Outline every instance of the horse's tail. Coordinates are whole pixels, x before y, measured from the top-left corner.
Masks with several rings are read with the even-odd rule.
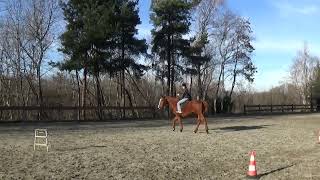
[[[208,103],[205,101],[201,101],[202,103],[202,112],[203,114],[208,111]]]

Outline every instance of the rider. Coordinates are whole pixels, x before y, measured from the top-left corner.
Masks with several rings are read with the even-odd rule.
[[[187,88],[187,86],[185,82],[184,84],[183,82],[182,87],[184,90],[184,92],[181,98],[178,102],[177,105],[177,113],[182,113],[181,110],[181,104],[187,101],[188,100],[190,101],[191,100],[191,96]]]

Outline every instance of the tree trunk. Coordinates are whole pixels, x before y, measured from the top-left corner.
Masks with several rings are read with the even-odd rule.
[[[160,81],[161,81],[162,89],[161,95],[162,97],[165,93],[165,85],[164,78],[165,78],[162,72],[162,77]]]
[[[117,90],[117,95],[116,104],[119,108],[120,106],[120,82],[119,77],[117,72],[116,74],[116,78],[117,88],[116,86]]]
[[[125,107],[126,105],[125,98],[126,100],[125,93],[125,69],[126,67],[124,66],[125,52],[125,42],[124,38],[125,34],[123,33],[125,33],[123,27],[121,31],[122,31],[121,44],[122,42],[121,47],[121,58],[122,62],[121,77],[121,92],[122,102],[122,106]],[[123,109],[122,116],[122,118],[125,118],[126,111],[124,110],[126,109]]]
[[[123,68],[122,73],[122,93],[123,103],[123,107],[127,106],[126,105],[126,101],[125,92],[126,91],[125,86],[125,72]],[[123,108],[123,113],[122,118],[125,118],[126,114],[125,108],[124,110]]]
[[[128,90],[128,88],[127,90],[124,86],[124,89],[129,101],[129,105],[132,109],[131,108],[132,114],[132,115],[135,119],[137,117],[135,112],[133,108],[133,105],[131,96]]]
[[[233,76],[233,80],[231,89],[229,94],[230,100],[234,89],[234,88],[236,80],[237,72],[237,67],[238,59],[236,59],[234,67]]]
[[[201,100],[205,100],[207,96],[209,87],[211,83],[213,78],[212,74],[212,70],[210,74],[208,77],[209,77],[209,81],[206,81],[205,85],[206,84],[204,88],[203,99]]]
[[[81,105],[81,93],[80,82],[79,73],[77,69],[76,71],[76,75],[77,85],[77,89],[78,97],[77,106],[80,107]],[[77,113],[77,120],[80,121],[81,115],[81,110],[79,109]]]
[[[99,120],[102,120],[103,118],[103,113],[101,107],[102,103],[101,102],[101,93],[100,89],[101,89],[99,77],[99,73],[97,73],[95,74],[96,84],[96,94],[97,102],[98,110],[98,114],[97,112]]]
[[[40,61],[37,68],[37,72],[38,88],[38,96],[37,101],[38,99],[38,105],[40,106],[40,110],[38,114],[38,120],[41,120],[43,116],[43,112],[41,107],[43,106],[43,96],[42,92],[41,77],[41,63]]]
[[[170,87],[171,87],[170,91],[170,95],[173,96],[175,96],[175,59],[173,58],[174,56],[173,54],[171,61],[172,61],[171,72],[171,83]]]
[[[168,71],[167,74],[167,95],[170,96],[171,84],[171,37],[172,36],[168,35],[167,40],[167,59],[168,57],[167,61],[168,65],[167,70]]]
[[[217,89],[215,95],[215,99],[217,99],[219,94],[220,86],[222,77],[224,72],[224,68],[226,60],[226,53],[222,53],[222,45],[226,38],[226,32],[224,33],[219,45],[219,53],[221,57],[224,60],[221,63],[219,76],[218,80]]]
[[[84,81],[83,79],[84,84],[82,94],[83,92],[82,96],[83,94],[82,101],[82,107],[84,107],[82,114],[83,114],[83,120],[86,120],[86,112],[85,107],[86,107],[87,91],[87,68],[85,65],[83,75]]]
[[[220,87],[222,75],[224,70],[224,63],[222,63],[221,66],[219,75],[217,87],[215,95],[215,99],[217,99],[219,94]]]
[[[136,98],[134,93],[132,95],[132,101],[135,106],[137,106],[137,103]],[[140,117],[140,115],[139,111],[134,111],[137,113],[134,113],[138,116],[136,117]],[[131,92],[134,92],[133,87],[134,88],[132,85],[130,86]],[[163,92],[165,92],[164,90]]]
[[[190,94],[192,94],[193,80],[193,75],[191,73],[190,78]]]
[[[200,67],[202,66],[198,65],[197,66],[198,80],[197,85],[198,83],[198,94],[199,98],[197,99],[201,100],[203,97],[202,85],[201,80],[201,71]]]
[[[122,81],[118,84],[122,87],[120,88],[123,89],[125,94],[127,95],[129,102],[129,106],[132,108],[133,107],[132,98],[130,94],[128,89],[124,86],[125,85],[121,83],[124,81]],[[134,109],[132,109],[132,114],[135,118],[136,116]]]
[[[142,97],[148,104],[150,106],[152,106],[152,103],[151,105],[150,100],[147,99],[144,94],[140,89],[139,87],[130,73],[126,68],[126,70],[127,72],[133,83],[133,84],[136,88]]]

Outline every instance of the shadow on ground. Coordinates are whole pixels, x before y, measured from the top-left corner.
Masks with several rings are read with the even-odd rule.
[[[18,134],[22,132],[28,133],[32,133],[35,128],[46,128],[49,130],[68,130],[72,131],[87,130],[103,130],[111,128],[143,128],[166,127],[171,128],[172,121],[167,119],[160,119],[156,120],[151,119],[147,120],[135,120],[101,121],[102,122],[96,121],[92,122],[88,121],[75,121],[65,122],[61,121],[43,122],[42,121],[36,122],[0,122],[0,134]],[[229,117],[217,116],[215,117],[209,117],[208,120],[209,127],[211,126],[215,126],[220,123],[224,123],[247,120],[265,120],[266,118],[262,116],[249,116],[245,118],[241,116],[235,116]],[[265,128],[267,125],[262,126],[233,126],[215,129],[209,129],[211,130],[234,131],[248,130]],[[196,118],[191,118],[183,119],[183,125],[196,125]],[[179,125],[177,122],[177,128]]]
[[[79,147],[69,148],[59,149],[55,149],[55,151],[63,151],[61,152],[67,151],[71,151],[84,150],[94,148],[104,148],[108,146],[102,145],[94,145],[92,146]]]
[[[291,167],[295,165],[296,164],[291,164],[293,165],[289,165],[275,169],[264,173],[257,176],[257,179],[259,179],[264,176],[266,176],[275,172],[277,172]]]
[[[258,125],[256,126],[231,126],[219,128],[209,129],[212,130],[219,130],[227,132],[233,131],[237,131],[252,130],[260,129],[265,128],[269,126],[273,126],[271,125]]]

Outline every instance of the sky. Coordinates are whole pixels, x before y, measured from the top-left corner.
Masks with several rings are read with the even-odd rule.
[[[241,16],[248,18],[251,23],[255,40],[253,42],[255,49],[252,59],[258,69],[253,86],[257,91],[265,91],[288,79],[289,75],[289,69],[292,62],[298,51],[304,47],[304,43],[307,43],[311,54],[320,56],[320,0],[227,0],[226,4],[229,9]],[[151,40],[150,31],[152,28],[149,17],[151,0],[139,0],[140,17],[143,24],[138,26],[139,36]]]

